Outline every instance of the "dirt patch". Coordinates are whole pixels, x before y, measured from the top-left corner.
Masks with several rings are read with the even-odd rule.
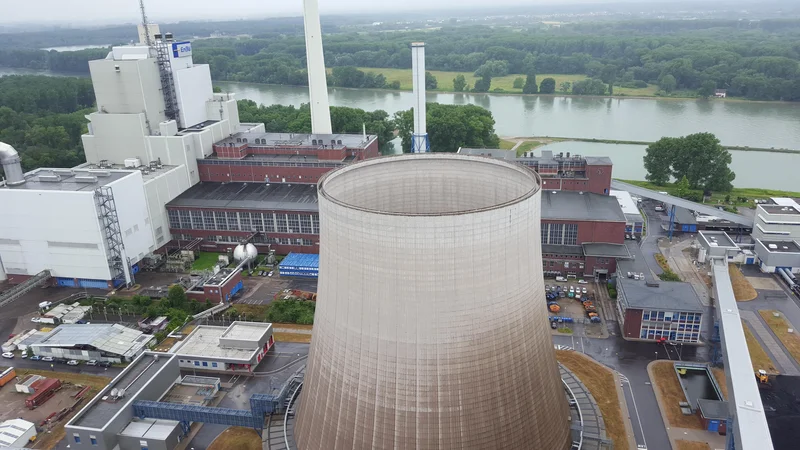
[[[176,338],[166,338],[154,348],[155,351],[162,352],[167,352],[178,342]]]
[[[218,436],[211,444],[207,450],[262,450],[262,439],[253,429],[241,427],[230,427]]]
[[[727,400],[728,396],[727,385],[726,380],[726,375],[724,369],[720,368],[710,368],[722,393],[724,399]]]
[[[288,323],[273,323],[273,327],[276,328],[290,329],[311,331],[313,329],[313,325],[294,324]]]
[[[677,450],[710,450],[710,446],[704,442],[679,440],[675,441],[677,446]]]
[[[743,320],[742,322],[743,328],[754,372],[762,369],[771,374],[778,374],[779,372],[774,363],[755,337],[748,325]]]
[[[303,343],[307,344],[311,342],[312,334],[297,333],[293,333],[275,332],[273,334],[276,342],[284,342]]]
[[[625,427],[618,393],[613,375],[610,369],[579,353],[572,351],[556,350],[557,360],[575,374],[587,388],[594,398],[603,416],[608,437],[613,441],[615,449],[629,449],[629,442]]]
[[[756,298],[758,294],[752,285],[737,266],[733,264],[729,264],[729,272],[731,281],[733,288],[736,301],[744,302],[746,301],[750,301]]]
[[[798,336],[798,331],[779,311],[769,310],[758,310],[759,313],[772,330],[789,352],[796,362],[800,362],[800,336]],[[793,329],[792,334],[787,330]],[[778,313],[777,317],[773,314]]]
[[[667,420],[670,425],[674,427],[697,429],[703,429],[700,419],[695,415],[684,416],[679,406],[679,402],[687,402],[686,398],[681,387],[672,362],[666,361],[658,361],[651,366],[651,370],[653,377],[652,382],[656,387],[661,395],[662,406],[667,416]]]

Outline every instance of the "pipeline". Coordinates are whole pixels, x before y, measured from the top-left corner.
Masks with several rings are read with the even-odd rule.
[[[790,288],[794,288],[793,287],[796,283],[796,278],[784,268],[778,268],[777,273],[781,275],[781,276]]]

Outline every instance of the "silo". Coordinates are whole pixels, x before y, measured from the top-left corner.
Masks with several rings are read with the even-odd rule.
[[[561,450],[570,447],[568,407],[556,364],[544,296],[540,240],[540,185],[538,175],[524,167],[489,158],[444,154],[419,154],[371,159],[328,173],[319,181],[320,237],[320,271],[314,330],[294,436],[300,450],[379,449],[528,449]]]

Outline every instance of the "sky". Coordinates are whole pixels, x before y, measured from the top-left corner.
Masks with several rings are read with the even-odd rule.
[[[0,5],[7,2],[15,4],[10,8],[3,8],[2,19],[4,23],[47,23],[82,24],[93,23],[97,25],[138,22],[139,14],[138,0],[0,0]],[[302,0],[281,1],[277,0],[144,0],[150,21],[155,22],[201,19],[219,20],[249,18],[254,19],[267,17],[300,15],[302,10]],[[487,0],[402,0],[398,1],[376,0],[319,0],[321,14],[410,10],[451,9],[455,11],[476,7],[487,7]],[[623,2],[645,2],[649,0],[495,0],[492,5],[510,5],[581,4]]]

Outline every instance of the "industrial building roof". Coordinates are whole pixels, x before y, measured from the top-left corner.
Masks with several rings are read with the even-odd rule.
[[[611,190],[610,195],[616,198],[626,218],[626,221],[630,223],[643,223],[644,221],[643,217],[640,212],[636,202],[633,199],[630,193],[626,191],[616,190]]]
[[[648,287],[645,281],[630,279],[619,275],[617,282],[621,287],[620,291],[625,297],[628,307],[638,309],[651,309],[681,312],[703,312],[704,310],[691,284],[682,282],[669,282],[659,281]],[[620,274],[626,271],[624,261],[619,261],[618,266]],[[657,283],[658,286],[651,286]]]
[[[769,252],[774,253],[800,253],[800,246],[797,242],[785,240],[786,241],[770,240],[759,240]]]
[[[774,214],[789,215],[793,214],[796,215],[800,214],[800,210],[799,210],[794,206],[770,205],[761,205],[762,209],[769,214]]]
[[[319,269],[319,255],[316,254],[291,253],[283,259],[279,265],[279,268],[296,269]]]
[[[143,353],[141,357],[136,359],[115,378],[86,406],[70,421],[67,425],[98,429],[103,429],[112,420],[115,415],[128,406],[129,403],[135,400],[139,393],[174,356],[167,354],[157,354],[158,358],[153,357],[151,353]],[[104,401],[103,397],[110,395],[112,389],[125,389],[125,395],[123,399],[115,402]]]
[[[25,442],[21,443],[17,442],[28,431],[36,425],[34,423],[18,418],[16,419],[10,419],[0,423],[0,447],[10,447],[13,445],[18,445],[21,447],[29,442]]]
[[[126,357],[133,357],[138,353],[153,339],[153,335],[147,335],[139,331],[128,328],[118,324],[66,324],[57,327],[47,334],[39,341],[30,345],[34,347],[54,347],[69,348],[81,346],[90,346],[105,352]]]
[[[59,304],[44,314],[45,316],[55,318],[65,323],[74,323],[83,318],[92,308],[91,306],[81,306],[78,302],[71,304]]]
[[[542,219],[559,220],[602,221],[609,221],[626,222],[625,217],[615,197],[585,192],[565,191],[553,191],[547,190],[542,192]]]
[[[585,256],[596,257],[625,258],[631,258],[631,255],[627,247],[623,244],[601,243],[583,243],[582,245],[583,251]]]
[[[682,207],[676,206],[675,209],[675,222],[682,224],[697,224],[696,218],[693,212],[687,209]],[[666,212],[669,214],[669,211]]]
[[[38,190],[84,192],[92,192],[99,187],[105,186],[113,182],[132,174],[134,171],[115,170],[71,169],[47,168],[40,168],[24,174],[25,183],[11,186],[4,185],[1,188],[17,190]]]
[[[459,148],[458,153],[461,154],[476,156],[484,156],[508,160],[513,160],[517,158],[516,151],[512,150],[493,149],[481,148]]]
[[[142,419],[136,418],[126,426],[119,434],[121,436],[135,437],[137,438],[158,440],[165,441],[179,424],[179,421],[146,418]]]
[[[727,419],[729,416],[729,408],[726,401],[713,400],[700,398],[697,405],[703,417],[707,419]]]
[[[273,183],[269,184],[255,183],[222,183],[206,182],[197,184],[167,204],[167,207],[189,207],[207,209],[236,209],[306,211],[318,211],[316,184],[293,184]]]
[[[173,347],[169,352],[185,357],[210,358],[233,361],[244,364],[249,363],[259,350],[258,348],[234,348],[222,345],[219,339],[236,339],[246,341],[256,341],[272,327],[270,323],[254,323],[246,327],[240,322],[235,322],[238,326],[231,325],[230,327],[201,325],[196,327],[184,340]],[[260,327],[262,332],[254,331],[254,327]]]
[[[542,254],[572,255],[583,256],[583,248],[578,245],[572,246],[568,245],[564,245],[542,244]]]
[[[566,158],[561,154],[554,155],[552,151],[543,150],[541,156],[517,157],[516,150],[491,149],[487,148],[459,148],[458,153],[475,156],[484,156],[507,160],[516,160],[517,162],[530,161],[536,161],[539,163],[551,163],[555,164],[559,161],[579,160],[582,161],[587,165],[614,165],[609,157],[584,156],[576,154]]]
[[[738,249],[738,246],[725,232],[719,231],[702,230],[698,233],[702,244],[707,247],[716,247]]]
[[[222,146],[229,144],[241,144],[244,139],[247,139],[248,146],[255,147],[262,145],[273,147],[277,146],[306,147],[317,145],[338,148],[344,147],[355,148],[365,148],[378,137],[374,135],[367,135],[365,140],[363,135],[359,134],[310,134],[276,133],[246,132],[244,133],[237,133],[230,137],[216,143],[215,145]],[[267,143],[257,143],[255,139],[263,140]],[[317,144],[311,143],[318,140]]]

